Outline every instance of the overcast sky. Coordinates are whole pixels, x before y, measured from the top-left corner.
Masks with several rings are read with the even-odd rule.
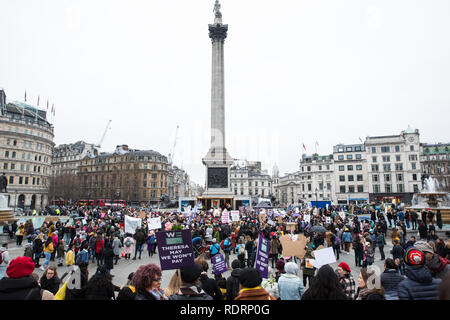
[[[340,143],[352,144],[371,136],[398,134],[410,125],[420,130],[422,143],[450,142],[450,0],[322,0],[318,1],[302,0],[221,0],[223,22],[229,25],[228,37],[225,41],[225,83],[226,145],[231,156],[238,159],[259,160],[271,174],[274,163],[278,165],[281,174],[297,170],[304,142],[308,154],[315,152],[315,141],[319,142],[318,153],[331,154],[333,145]],[[211,41],[208,36],[208,24],[214,21],[214,0],[88,0],[0,0],[0,86],[5,89],[8,101],[23,101],[26,89],[28,103],[36,104],[40,94],[40,107],[45,109],[47,100],[57,108],[54,123],[56,145],[82,140],[98,144],[109,119],[113,122],[102,146],[102,151],[112,152],[117,144],[128,144],[130,148],[155,150],[166,155],[171,151],[175,139],[176,125],[180,126],[174,160],[175,164],[184,168],[195,182],[204,184],[205,169],[201,161],[210,147]]]

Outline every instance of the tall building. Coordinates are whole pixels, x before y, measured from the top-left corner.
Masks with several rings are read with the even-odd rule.
[[[303,201],[302,196],[300,192],[301,186],[300,172],[295,172],[286,174],[280,177],[274,178],[274,185],[273,187],[274,191],[274,195],[276,198],[278,203],[282,206],[297,205],[301,205]]]
[[[394,203],[401,203],[410,204],[414,193],[420,191],[422,173],[420,159],[420,137],[419,130],[413,130],[410,126],[407,130],[403,131],[398,135],[370,137],[367,137],[365,142],[366,150],[368,172],[369,190],[369,202]]]
[[[325,203],[331,203],[335,197],[335,190],[334,167],[333,155],[317,155],[319,154],[307,155],[303,154],[300,162],[298,175],[300,184],[299,193],[299,199],[305,202],[311,202],[313,206],[317,205],[323,207]]]
[[[334,199],[334,203],[341,204],[363,204],[369,202],[369,188],[367,170],[366,150],[364,144],[360,144],[348,145],[340,144],[333,147],[334,170],[335,190],[336,199]]]
[[[169,166],[167,157],[155,151],[149,150],[137,150],[129,149],[127,145],[122,145],[117,147],[114,153],[102,153],[93,157],[86,157],[79,162],[78,171],[82,192],[82,196],[87,199],[116,199],[125,200],[129,202],[136,202],[158,205],[162,196],[168,194],[168,182]]]
[[[51,171],[51,158],[54,145],[54,129],[47,119],[47,112],[29,104],[21,102],[7,102],[5,92],[0,89],[0,165],[8,180],[9,206],[36,209],[43,209],[48,203],[48,193]]]
[[[179,168],[176,166],[170,166],[168,174],[168,195],[170,200],[179,200],[180,197],[188,197],[192,196],[190,180],[189,176],[184,170]]]
[[[450,143],[426,144],[425,143],[421,145],[420,160],[421,165],[423,174],[436,179],[437,181],[437,188],[441,191],[445,191],[450,192]]]
[[[83,141],[79,141],[72,144],[62,144],[58,146],[53,149],[52,158],[52,174],[55,176],[68,173],[71,174],[77,174],[78,170],[78,165],[80,160],[88,156],[94,156],[98,155],[98,150],[96,149],[94,144],[89,144]]]

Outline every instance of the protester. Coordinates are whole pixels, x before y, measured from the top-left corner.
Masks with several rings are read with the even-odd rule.
[[[133,272],[128,275],[128,280],[125,286],[122,286],[116,299],[117,300],[135,300],[136,296],[136,289],[134,285],[133,280],[134,272]]]
[[[123,243],[123,252],[124,258],[129,260],[131,256],[132,248],[135,243],[135,241],[131,236],[131,234],[127,233]]]
[[[426,260],[424,253],[416,248],[409,248],[404,255],[404,261],[406,265],[405,274],[407,278],[398,284],[398,292],[399,300],[436,300],[438,296],[438,292],[441,281],[440,279],[434,279],[429,269],[425,266]]]
[[[365,269],[367,268],[362,268],[358,280],[358,291],[356,300],[385,300],[384,295],[384,289],[381,285],[377,274],[376,276],[375,270]],[[372,280],[374,282],[368,282]]]
[[[302,296],[301,300],[346,300],[346,296],[336,274],[332,268],[328,265],[324,265],[318,269],[316,276],[312,279],[310,287],[306,290]]]
[[[418,249],[424,253],[426,258],[426,265],[429,270],[434,278],[443,279],[448,272],[449,274],[450,268],[450,264],[448,260],[435,253],[431,246],[427,243],[423,241],[417,241],[414,246],[414,247]]]
[[[339,276],[339,283],[341,284],[343,291],[345,294],[348,300],[355,300],[356,296],[356,286],[355,281],[351,272],[351,270],[347,263],[343,262],[341,262],[338,267],[337,269]]]
[[[46,259],[43,264],[40,268],[43,271],[48,267],[50,263],[51,255],[54,250],[52,238],[52,236],[49,236],[45,242],[44,247],[43,253],[44,251],[45,259]]]
[[[179,291],[182,284],[181,276],[179,276],[180,271],[179,269],[175,271],[175,272],[171,278],[169,284],[164,291],[164,295],[167,297],[169,297],[174,294],[177,294]]]
[[[231,275],[227,278],[226,283],[226,300],[231,301],[235,299],[239,294],[240,289],[239,286],[240,286],[239,281],[239,277],[242,271],[240,261],[238,260],[233,260],[232,264],[232,268]]]
[[[286,273],[281,275],[278,281],[278,292],[281,300],[300,300],[304,292],[304,288],[302,282],[298,276],[299,268],[297,264],[293,262],[289,262],[285,264],[284,269]]]
[[[1,279],[5,276],[7,268],[8,265],[10,261],[9,256],[8,247],[8,243],[4,243],[0,248],[0,279]]]
[[[49,266],[44,272],[44,273],[40,279],[40,285],[42,289],[47,290],[54,294],[54,295],[58,292],[61,281],[58,276],[57,272],[57,268],[54,266]]]
[[[18,257],[18,258],[11,260],[6,270],[7,277],[0,278],[0,300],[42,300],[43,291],[39,286],[38,282],[31,275],[35,268],[35,264],[31,258],[27,257]]]
[[[132,281],[136,289],[136,295],[135,300],[167,300],[167,297],[165,296],[163,291],[160,287],[162,279],[162,272],[159,266],[151,263],[146,265],[139,267],[133,276]]]
[[[201,265],[194,263],[192,266],[180,269],[181,285],[179,291],[169,297],[169,300],[213,300],[213,298],[204,291],[201,288],[199,279],[203,270]]]
[[[389,258],[385,260],[384,268],[384,272],[380,275],[381,284],[385,290],[385,300],[399,300],[398,293],[398,284],[406,278],[398,273],[397,267],[393,259]]]
[[[241,271],[240,277],[239,275],[240,290],[239,294],[234,300],[238,301],[241,300],[276,300],[276,298],[270,295],[265,289],[261,287],[262,279],[260,275],[259,271],[253,268],[246,268]]]
[[[219,287],[217,283],[214,279],[208,277],[207,272],[209,268],[208,262],[206,260],[203,254],[199,256],[199,257],[195,259],[195,263],[196,263],[202,266],[202,272],[199,279],[200,279],[202,289],[215,300],[223,300],[223,296]]]
[[[91,300],[115,300],[115,291],[120,291],[120,288],[112,284],[112,279],[105,266],[102,265],[98,267],[96,272],[81,289],[72,291],[72,299]]]

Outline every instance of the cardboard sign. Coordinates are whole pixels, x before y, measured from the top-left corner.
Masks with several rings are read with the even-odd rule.
[[[283,217],[281,216],[279,216],[277,217],[278,223],[279,224],[280,224],[281,226],[282,222]]]
[[[186,229],[186,230],[169,231],[159,232],[156,233],[158,251],[159,253],[160,265],[162,270],[169,270],[183,268],[191,266],[194,264],[194,255],[190,230]]]
[[[262,278],[268,279],[269,273],[268,275],[269,259],[270,242],[262,236],[260,235],[258,238],[258,245],[256,257],[255,262],[255,268],[259,271]]]
[[[315,267],[315,260],[313,259],[305,259],[305,268],[312,269]]]
[[[230,221],[230,213],[226,211],[222,212],[222,223],[224,224],[228,224]]]
[[[290,235],[284,235],[280,237],[280,241],[282,245],[283,250],[282,255],[286,257],[291,256],[295,256],[302,259],[305,256],[306,252],[306,244],[308,243],[309,239],[304,236],[302,233],[301,235],[299,235],[295,241],[293,241]]]
[[[319,268],[324,265],[329,264],[336,262],[336,258],[332,247],[322,249],[314,251],[314,255],[316,267]]]
[[[125,233],[135,234],[136,228],[141,226],[142,220],[141,218],[134,218],[126,215],[125,218]]]
[[[264,224],[266,220],[266,215],[264,214],[259,214],[259,220],[261,224]]]
[[[222,254],[217,254],[211,258],[211,263],[212,261],[214,271],[216,274],[220,274],[224,273],[228,271],[224,257]]]
[[[162,228],[161,219],[162,218],[159,217],[155,218],[151,218],[147,220],[148,222],[148,229],[150,230],[154,230]]]
[[[296,223],[287,223],[286,226],[286,230],[289,231],[294,231],[296,227]]]
[[[231,217],[233,222],[236,222],[240,220],[240,216],[239,211],[235,210],[233,211],[231,211]]]
[[[139,216],[141,219],[146,219],[146,215],[147,216],[145,211],[140,211]]]

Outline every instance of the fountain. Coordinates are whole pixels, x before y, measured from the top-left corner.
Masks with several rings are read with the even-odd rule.
[[[413,195],[411,206],[405,208],[411,210],[421,210],[431,211],[436,214],[439,209],[442,215],[442,220],[443,224],[450,224],[450,197],[448,192],[442,192],[438,191],[437,179],[430,177],[426,177],[423,181],[423,187],[421,192]]]

